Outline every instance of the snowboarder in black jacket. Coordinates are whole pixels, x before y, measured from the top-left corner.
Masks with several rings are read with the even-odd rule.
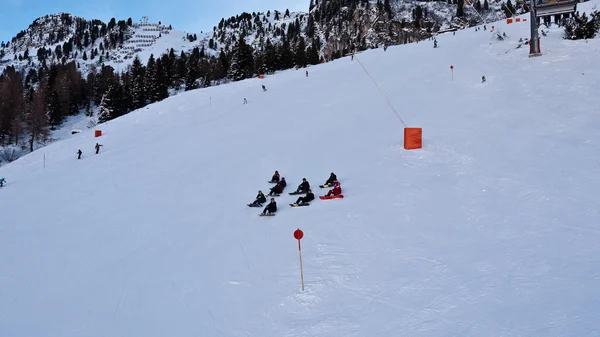
[[[296,193],[305,193],[310,189],[310,185],[306,179],[307,178],[303,178],[302,183],[300,184],[295,192]]]
[[[262,204],[266,202],[266,198],[262,191],[258,191],[258,194],[255,201],[251,204],[254,206],[262,206]]]
[[[330,176],[327,181],[326,181],[324,185],[333,185],[333,184],[337,179],[336,175],[332,172],[331,172]]]
[[[82,151],[79,149],[77,153],[78,155],[78,160],[81,159]]]
[[[262,215],[264,215],[268,213],[269,214],[275,213],[277,210],[277,206],[276,202],[274,198],[271,198],[271,202],[267,205],[262,213]]]
[[[307,195],[304,197],[299,197],[296,202],[296,204],[302,204],[307,203],[313,200],[314,200],[315,197],[311,189],[309,189]]]

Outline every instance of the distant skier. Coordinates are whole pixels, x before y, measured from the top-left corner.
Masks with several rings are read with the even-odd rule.
[[[78,160],[81,159],[82,151],[79,149],[77,153],[78,157]]]
[[[262,215],[275,213],[277,210],[277,206],[276,202],[274,198],[271,198],[271,199],[270,203],[266,206],[262,213]]]
[[[267,91],[266,87],[264,86],[266,85],[262,85],[262,87],[263,91]]]
[[[336,175],[332,172],[331,172],[330,176],[327,181],[326,181],[324,185],[332,185],[336,180],[337,182],[337,178]]]
[[[308,77],[308,71],[306,71],[306,77]]]
[[[332,196],[330,195],[336,196],[341,194],[342,192],[342,190],[339,182],[336,180],[334,183],[334,187],[332,190],[328,191],[327,196]]]
[[[304,197],[299,197],[296,202],[296,204],[302,204],[307,203],[315,199],[315,197],[311,189],[309,189],[307,195]]]
[[[244,98],[243,104],[247,104],[248,102],[246,98]]]
[[[258,194],[255,200],[251,205],[254,206],[262,206],[262,204],[266,202],[266,198],[262,191],[260,191],[259,189]]]
[[[486,81],[486,77],[484,76],[482,76],[482,82],[480,83],[485,83]]]
[[[3,186],[6,181],[5,178],[0,178],[0,187],[4,187]]]
[[[280,179],[280,175],[278,171],[276,170],[274,174],[269,182],[270,183],[279,183]]]
[[[104,146],[102,145],[101,145],[97,143],[96,142],[95,148],[96,152],[94,153],[98,154],[99,152],[100,147]]]
[[[302,181],[302,183],[300,184],[295,192],[296,193],[305,193],[310,189],[310,185],[306,178],[303,178]]]
[[[437,40],[434,40],[434,48],[437,48],[438,46]]]

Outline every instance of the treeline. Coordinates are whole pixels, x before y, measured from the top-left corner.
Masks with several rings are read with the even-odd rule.
[[[221,50],[218,56],[206,54],[204,49],[195,48],[189,53],[175,54],[174,50],[157,58],[152,55],[145,65],[136,57],[127,71],[118,74],[111,66],[103,66],[99,69],[92,67],[84,79],[75,61],[65,64],[41,65],[38,70],[31,69],[25,74],[8,67],[0,77],[0,146],[15,145],[33,152],[37,144],[44,144],[48,139],[49,130],[56,128],[69,116],[76,115],[84,111],[89,116],[95,115],[99,124],[166,98],[172,93],[211,86],[229,80],[238,81],[261,74],[319,63],[318,46],[306,46],[303,38],[299,38],[294,42],[284,38],[282,44],[276,46],[267,40],[264,48],[256,50],[246,43],[242,36],[230,51]]]
[[[38,19],[31,24],[28,29],[20,32],[9,42],[0,42],[0,58],[4,57],[8,51],[12,51],[15,61],[28,60],[34,56],[42,64],[58,62],[65,64],[71,59],[76,58],[81,55],[85,60],[99,58],[99,62],[103,62],[103,57],[108,57],[108,51],[114,49],[123,44],[127,36],[129,27],[133,25],[132,19],[116,21],[113,17],[107,25],[98,19],[89,21],[64,13],[59,15],[47,16]],[[28,48],[21,48],[25,46],[30,47],[36,45],[42,45],[37,50],[35,56],[29,54]],[[47,26],[52,26],[53,30],[47,31]],[[53,49],[45,46],[56,45]],[[23,53],[17,53],[21,49],[25,49]],[[100,41],[97,46],[96,41]]]

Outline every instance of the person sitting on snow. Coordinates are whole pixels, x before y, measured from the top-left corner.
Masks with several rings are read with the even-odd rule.
[[[283,191],[286,185],[285,178],[282,178],[280,182],[276,184],[272,189],[271,187],[269,194],[267,195],[271,196],[275,194],[281,194]]]
[[[271,198],[271,202],[266,206],[262,213],[262,215],[265,215],[268,211],[268,214],[271,214],[276,212],[277,210],[277,205],[274,198]]]
[[[251,205],[256,206],[262,206],[262,204],[266,202],[266,198],[262,191],[259,190],[256,199]]]
[[[276,170],[273,176],[272,175],[272,179],[268,182],[273,183],[279,183],[280,179],[280,175],[278,171]]]
[[[4,178],[0,178],[0,187],[4,187],[3,186],[6,181]]]
[[[295,192],[296,193],[305,193],[310,189],[310,185],[306,179],[307,178],[303,178],[302,181],[302,183],[300,184]]]
[[[282,177],[280,181],[279,182],[279,183],[284,189],[287,185],[287,181],[286,183],[285,177]]]
[[[324,185],[328,185],[328,186],[333,184],[337,179],[336,175],[332,172],[331,172],[330,176],[327,181],[326,181]]]
[[[342,190],[339,182],[336,180],[334,183],[334,187],[333,189],[328,191],[327,196],[336,196],[341,194],[342,192]]]
[[[307,195],[304,197],[299,197],[296,202],[296,204],[304,204],[309,202],[315,199],[315,197],[311,189],[309,189]]]

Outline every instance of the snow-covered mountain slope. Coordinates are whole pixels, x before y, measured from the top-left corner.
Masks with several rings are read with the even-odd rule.
[[[600,89],[599,40],[563,41],[561,30],[552,29],[542,41],[543,57],[527,58],[528,48],[517,48],[519,38],[528,36],[528,24],[494,23],[495,29],[511,38],[500,42],[490,32],[467,30],[439,36],[439,49],[425,42],[362,53],[308,69],[309,78],[300,70],[183,93],[106,123],[99,139],[89,131],[50,145],[0,168],[8,183],[0,192],[0,331],[2,336],[473,336],[597,336],[599,327],[600,197],[598,93]],[[269,191],[267,181],[277,168],[288,181],[290,193],[305,176],[315,188],[333,171],[340,178],[345,199],[313,202],[306,208],[289,208],[295,198],[286,194],[279,197],[276,217],[258,217],[258,209],[246,207],[258,190]],[[357,62],[361,61],[409,126],[424,128],[424,149],[407,151],[402,148],[403,127]],[[293,230],[303,229],[302,252],[306,290],[301,292],[298,253]],[[99,155],[92,154],[96,141],[104,145]],[[76,149],[83,149],[83,159],[76,160]],[[597,0],[579,6],[583,8],[598,4]]]
[[[169,52],[171,48],[178,52],[182,50],[187,52],[199,44],[187,40],[187,33],[174,29],[169,25],[151,22],[147,19],[128,23],[124,21],[107,25],[98,20],[87,21],[82,18],[72,16],[66,13],[59,13],[37,19],[25,30],[18,34],[9,45],[1,50],[4,57],[0,57],[0,71],[9,64],[21,69],[30,66],[38,67],[44,60],[47,64],[61,62],[63,57],[67,60],[76,60],[84,74],[93,66],[109,65],[118,70],[125,70],[127,66],[131,64],[136,55],[145,63],[151,55],[157,56]],[[42,58],[38,56],[45,53],[40,50],[45,51],[46,56]]]
[[[58,63],[75,60],[85,75],[92,67],[110,66],[120,71],[125,70],[137,55],[144,65],[151,54],[157,57],[174,49],[179,56],[180,51],[189,52],[195,47],[204,48],[208,56],[217,56],[221,50],[230,51],[241,34],[255,50],[264,50],[268,41],[278,46],[285,39],[291,40],[294,47],[298,45],[298,38],[302,36],[309,47],[314,41],[319,47],[320,55],[328,60],[332,58],[334,52],[347,50],[351,44],[358,48],[373,48],[385,43],[392,44],[405,43],[426,37],[442,28],[450,27],[455,16],[457,5],[444,2],[435,2],[392,0],[389,9],[377,6],[377,1],[350,0],[339,2],[322,1],[311,7],[310,13],[272,10],[264,12],[244,13],[221,20],[210,32],[184,32],[160,21],[145,17],[140,20],[113,20],[107,24],[99,20],[88,20],[65,13],[58,13],[39,18],[0,49],[0,73],[8,66],[24,69],[37,68],[43,63]],[[491,2],[490,9],[477,12],[470,6],[465,6],[465,19],[474,22],[488,21],[502,17],[501,2]],[[415,17],[415,10],[418,6],[421,14]]]

